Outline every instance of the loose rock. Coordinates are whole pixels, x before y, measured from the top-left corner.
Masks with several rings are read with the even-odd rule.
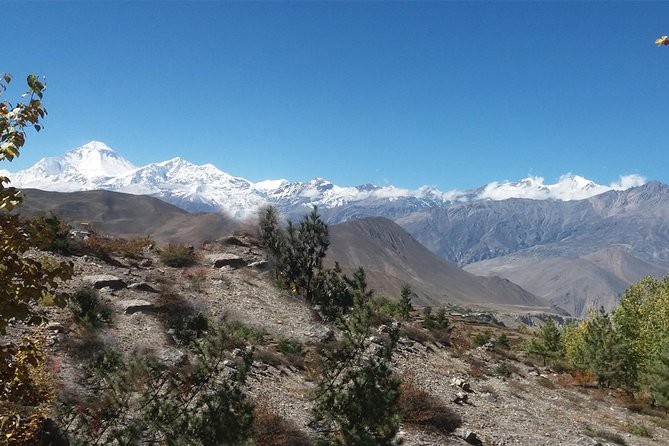
[[[146,312],[151,311],[155,308],[154,304],[145,300],[137,299],[133,299],[129,300],[124,300],[117,303],[124,310],[125,314],[133,314],[137,312]]]
[[[128,288],[129,289],[136,291],[142,291],[154,293],[159,293],[156,289],[146,282],[137,282],[139,283],[134,283],[129,285]]]
[[[208,259],[211,263],[214,268],[220,268],[228,266],[234,269],[242,268],[247,266],[247,262],[242,258],[238,256],[230,254],[219,254],[208,256]]]
[[[470,444],[479,446],[483,445],[482,441],[477,437],[476,433],[468,429],[462,428],[458,428],[454,431],[454,435],[455,435],[463,439]]]
[[[105,287],[109,287],[113,290],[118,290],[126,287],[127,286],[126,282],[119,278],[115,276],[111,275],[92,275],[88,276],[85,276],[83,280],[91,285],[94,289],[100,289]]]

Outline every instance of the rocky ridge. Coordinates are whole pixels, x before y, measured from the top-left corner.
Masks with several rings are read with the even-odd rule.
[[[419,341],[403,336],[395,356],[395,370],[460,414],[464,420],[462,428],[447,436],[403,426],[400,433],[405,445],[529,445],[544,446],[614,445],[610,438],[622,438],[627,445],[649,446],[669,442],[669,430],[659,419],[625,409],[620,393],[570,385],[566,375],[519,361],[523,355],[495,352],[491,344],[477,349],[468,340],[483,329],[503,330],[513,341],[519,341],[524,336],[514,331],[485,324],[475,324],[453,317],[453,339],[450,347],[434,341]],[[159,320],[159,296],[166,292],[177,293],[207,312],[212,320],[237,320],[266,332],[267,344],[257,348],[249,382],[251,395],[271,409],[290,420],[309,436],[315,433],[309,428],[311,377],[303,370],[274,359],[266,353],[278,339],[289,338],[312,347],[337,334],[315,318],[309,307],[293,297],[276,289],[268,273],[251,265],[260,265],[266,258],[251,238],[239,237],[209,244],[202,253],[203,264],[190,270],[161,266],[154,251],[146,251],[144,261],[118,258],[113,266],[93,257],[74,257],[76,277],[66,285],[72,292],[84,284],[99,288],[102,299],[114,309],[112,324],[101,333],[104,339],[125,353],[153,351],[166,362],[188,360]],[[65,346],[69,338],[76,335],[76,328],[67,312],[50,309],[53,354],[60,364],[60,378],[73,386],[77,381],[76,362],[66,354]],[[652,439],[627,433],[628,425],[641,425],[651,427]],[[240,259],[237,265],[214,266],[213,259]],[[498,373],[502,364],[508,372]]]

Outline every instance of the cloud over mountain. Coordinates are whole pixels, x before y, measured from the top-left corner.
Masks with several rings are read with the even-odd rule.
[[[502,200],[510,198],[545,199],[556,199],[565,201],[585,199],[612,190],[624,190],[645,184],[647,179],[637,174],[620,176],[620,180],[608,186],[600,185],[580,176],[569,173],[561,176],[556,184],[546,184],[543,177],[534,176],[515,182],[506,181],[501,183],[493,182],[486,185],[476,198],[481,199]]]

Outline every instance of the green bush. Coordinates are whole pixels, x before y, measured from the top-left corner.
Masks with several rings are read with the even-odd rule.
[[[96,329],[108,324],[111,320],[112,311],[109,306],[102,302],[97,291],[89,287],[85,287],[78,290],[68,301],[68,305],[77,323],[87,328]]]
[[[182,296],[177,294],[168,292],[161,295],[159,299],[159,317],[163,322],[165,326],[173,332],[173,336],[180,342],[186,345],[203,336],[209,328],[209,322],[203,309],[198,309],[189,301]]]
[[[253,434],[253,403],[247,398],[246,379],[253,358],[246,349],[240,359],[231,353],[238,342],[226,328],[210,330],[207,336],[193,343],[192,360],[187,364],[177,366],[164,364],[156,358],[145,355],[136,355],[127,362],[112,354],[94,357],[93,366],[104,372],[97,384],[89,389],[87,394],[61,395],[57,418],[63,434],[71,445],[115,444],[119,445],[166,444],[177,446],[250,445]]]
[[[240,321],[232,321],[226,323],[225,326],[232,336],[240,340],[242,340],[252,344],[263,345],[267,342],[265,338],[266,334],[264,330],[246,324]]]
[[[450,325],[449,321],[447,317],[447,312],[446,308],[442,307],[437,311],[436,315],[434,315],[430,306],[426,306],[423,311],[423,321],[422,323],[423,327],[431,331],[436,330],[450,330]]]
[[[28,223],[33,233],[33,237],[40,241],[38,248],[46,251],[68,255],[73,253],[74,247],[70,233],[70,226],[65,224],[55,213],[51,212],[45,216],[38,216],[28,220]]]
[[[489,330],[485,330],[485,331],[476,335],[475,336],[473,340],[475,346],[482,346],[491,341],[493,336],[492,332]]]
[[[644,425],[636,423],[630,423],[626,425],[626,431],[632,434],[643,437],[652,438],[652,432],[649,428]]]
[[[159,256],[161,262],[168,266],[175,267],[185,267],[194,265],[197,261],[197,257],[192,247],[181,244],[169,244],[160,251]]]
[[[493,370],[493,372],[495,376],[507,378],[511,377],[513,370],[507,363],[499,363]]]
[[[293,354],[304,355],[304,350],[302,345],[297,341],[289,339],[281,338],[277,344],[277,350],[282,353],[287,354]]]
[[[314,207],[311,213],[303,217],[297,225],[289,221],[285,229],[281,227],[277,210],[270,206],[261,211],[259,224],[262,243],[266,246],[270,258],[274,263],[274,270],[277,283],[292,294],[301,297],[311,304],[318,306],[322,317],[329,321],[334,321],[351,307],[353,303],[350,287],[338,264],[332,269],[325,268],[323,262],[329,245],[328,228]]]
[[[495,345],[498,346],[503,349],[508,350],[510,349],[510,342],[508,337],[505,333],[501,333],[495,340]]]

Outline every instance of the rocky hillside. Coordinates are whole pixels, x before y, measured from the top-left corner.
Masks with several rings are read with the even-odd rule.
[[[166,324],[169,299],[179,296],[188,308],[195,308],[217,323],[223,320],[242,324],[251,344],[255,344],[254,358],[248,381],[250,396],[270,412],[294,428],[291,441],[279,443],[281,432],[272,434],[274,441],[259,444],[312,444],[316,434],[310,421],[315,372],[313,360],[317,348],[339,335],[337,331],[317,319],[309,306],[275,287],[263,253],[252,238],[239,234],[207,245],[206,250],[196,251],[200,264],[189,268],[173,268],[161,264],[156,250],[146,250],[136,259],[111,257],[112,264],[91,256],[69,257],[74,262],[76,277],[65,286],[73,292],[83,286],[91,286],[99,290],[102,302],[111,309],[111,322],[97,330],[102,349],[111,346],[127,356],[151,354],[171,364],[188,363],[189,355]],[[669,426],[665,417],[640,413],[618,392],[593,388],[571,376],[538,365],[524,358],[517,347],[528,335],[493,325],[473,322],[458,316],[449,316],[452,331],[449,338],[436,338],[420,326],[421,315],[417,313],[402,328],[399,346],[394,357],[394,370],[416,389],[426,392],[438,409],[462,417],[462,427],[453,433],[446,434],[404,421],[399,435],[407,446],[428,445],[613,445],[648,446],[669,443]],[[83,378],[82,359],[73,353],[81,345],[82,330],[68,311],[47,307],[51,322],[48,327],[54,364],[58,364],[59,381],[67,389],[84,392],[95,383]],[[491,343],[477,348],[473,339],[487,329],[495,335],[506,334],[510,340],[510,350],[498,348]],[[287,340],[301,347],[298,356],[285,354],[278,346]],[[19,335],[22,328],[14,326],[11,335]]]

